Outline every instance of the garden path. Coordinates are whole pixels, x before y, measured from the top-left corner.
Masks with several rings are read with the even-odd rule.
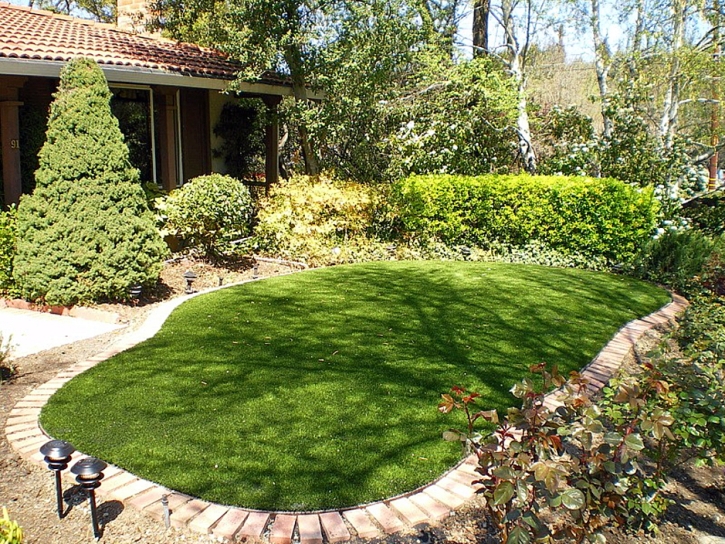
[[[10,346],[9,359],[22,357],[56,347],[87,339],[123,327],[122,325],[95,320],[69,316],[6,307],[0,309],[0,331],[2,344]]]

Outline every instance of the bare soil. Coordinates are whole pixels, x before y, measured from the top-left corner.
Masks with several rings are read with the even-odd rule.
[[[162,300],[182,295],[186,284],[182,276],[187,269],[198,275],[192,287],[199,290],[209,287],[236,282],[253,278],[252,260],[225,268],[187,259],[167,265],[158,289],[145,295],[135,304],[100,305],[99,308],[118,313],[127,328],[15,360],[16,376],[0,386],[0,429],[4,428],[8,413],[17,402],[37,386],[49,380],[66,367],[101,352],[123,335],[141,324],[150,310]],[[51,473],[45,468],[22,461],[10,448],[2,431],[0,435],[0,508],[6,505],[12,518],[24,527],[26,544],[76,544],[94,542],[86,496],[77,486],[66,488],[64,499],[68,512],[62,521],[55,514],[54,486]],[[660,543],[725,544],[725,474],[722,468],[697,468],[687,465],[673,473],[666,492],[675,502],[664,517],[657,535],[631,535],[610,529],[606,540],[615,544],[653,544]],[[154,544],[218,542],[213,537],[194,533],[185,529],[165,529],[163,524],[115,501],[100,501],[99,508],[103,529],[102,542],[117,544],[137,543]],[[496,542],[483,514],[480,499],[475,498],[444,521],[403,534],[389,536],[373,541],[406,544],[450,543],[465,544]],[[258,276],[265,277],[291,272],[295,270],[282,264],[258,262]],[[637,348],[642,354],[659,338],[651,333]]]

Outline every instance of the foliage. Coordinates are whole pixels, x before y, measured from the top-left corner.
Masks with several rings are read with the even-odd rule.
[[[32,7],[43,9],[72,16],[77,16],[79,11],[98,21],[112,24],[116,24],[116,2],[112,0],[31,0],[28,4]]]
[[[491,244],[491,259],[498,262],[503,262],[527,264],[534,264],[546,266],[587,269],[592,270],[604,270],[609,267],[606,259],[603,255],[595,256],[584,255],[574,252],[554,249],[537,240],[532,240],[521,246],[512,246],[495,242]]]
[[[671,218],[681,199],[693,196],[704,188],[705,178],[702,170],[697,169],[689,155],[687,141],[677,137],[669,146],[652,131],[645,107],[644,90],[630,87],[621,93],[611,95],[604,110],[611,123],[611,133],[599,136],[594,133],[591,120],[572,107],[566,109],[554,108],[540,122],[541,128],[539,133],[545,147],[540,173],[549,174],[582,175],[609,177],[643,187],[658,187],[657,197],[663,202],[665,215]]]
[[[654,229],[658,207],[651,190],[640,190],[611,179],[548,177],[533,177],[523,175],[470,177],[456,176],[413,176],[393,185],[393,199],[401,230],[408,236],[419,237],[422,241],[437,240],[450,245],[463,244],[486,248],[496,243],[522,247],[533,241],[538,241],[553,249],[594,259],[603,258],[611,265],[632,259],[638,247]]]
[[[172,234],[185,242],[188,246],[200,248],[208,258],[218,258],[231,248],[230,242],[237,240],[249,233],[253,210],[253,205],[249,190],[242,182],[229,176],[218,174],[212,174],[195,178],[172,192],[157,205],[157,210],[165,219],[163,233]]]
[[[644,357],[640,371],[613,379],[598,398],[591,397],[586,380],[574,372],[567,383],[555,369],[548,373],[543,362],[530,370],[543,374],[544,391],[554,386],[560,388],[547,401],[528,378],[511,390],[524,403],[521,409],[510,409],[502,422],[495,411],[479,411],[474,405],[480,397],[457,386],[438,406],[444,414],[456,409],[465,411],[467,430],[444,432],[444,439],[465,441],[478,454],[481,492],[487,499],[486,511],[500,528],[503,542],[528,542],[538,538],[565,538],[578,542],[604,542],[600,531],[611,524],[656,531],[657,521],[671,502],[661,494],[667,473],[683,461],[694,458],[697,465],[724,463],[725,457],[725,300],[715,297],[699,297],[690,305],[675,336],[683,351],[675,351],[668,340]],[[483,439],[473,426],[477,420],[496,423],[495,433]],[[560,515],[541,517],[544,507]]]
[[[326,176],[316,178],[298,176],[272,187],[269,197],[261,201],[255,229],[255,247],[263,252],[303,261],[312,265],[323,265],[379,259],[387,255],[381,244],[375,244],[374,225],[385,197],[384,187],[373,188],[365,185],[335,180]]]
[[[315,83],[325,92],[326,98],[315,111],[311,121],[312,132],[325,168],[335,170],[342,178],[365,182],[375,182],[385,178],[391,158],[386,143],[389,136],[400,124],[393,114],[401,108],[411,86],[411,68],[419,65],[429,52],[421,43],[425,36],[419,28],[413,12],[400,0],[387,2],[348,2],[345,15],[331,30],[330,42],[317,58]]]
[[[725,298],[719,297],[697,297],[689,306],[682,320],[677,334],[677,338],[687,355],[697,360],[713,364],[722,365],[725,358]],[[721,387],[724,382],[720,380]]]
[[[21,180],[22,190],[23,194],[32,193],[35,187],[35,182],[34,175],[39,166],[38,159],[38,154],[45,140],[45,134],[47,127],[47,110],[36,106],[25,105],[20,108],[20,139],[22,143],[21,150]]]
[[[161,270],[165,249],[146,204],[136,170],[129,165],[127,146],[109,107],[110,93],[103,73],[95,62],[87,59],[77,59],[64,66],[59,89],[52,104],[45,144],[40,152],[35,193],[22,197],[17,213],[17,251],[13,263],[13,276],[23,297],[52,304],[69,304],[110,299],[125,299],[130,285],[155,283]]]
[[[636,276],[653,282],[662,284],[686,295],[695,294],[700,288],[699,276],[703,271],[711,256],[713,249],[713,243],[709,237],[696,230],[666,230],[648,242],[633,264],[632,271]]]
[[[392,115],[399,123],[386,142],[390,159],[388,178],[397,179],[413,174],[444,174],[479,175],[494,172],[507,172],[513,169],[517,148],[518,137],[513,127],[515,123],[518,94],[514,81],[490,57],[479,57],[471,61],[449,66],[434,57],[434,66],[423,72],[417,86],[420,90],[402,99]]]
[[[68,440],[81,450],[170,488],[212,501],[258,508],[295,511],[359,505],[409,491],[434,480],[460,459],[460,447],[439,440],[443,417],[429,406],[447,385],[465,380],[494,407],[504,409],[512,403],[508,390],[527,369],[527,361],[558,357],[566,370],[582,367],[625,322],[655,310],[669,299],[665,292],[649,284],[618,275],[543,267],[463,262],[383,262],[321,268],[224,289],[189,300],[174,311],[156,336],[74,378],[52,397],[40,416],[43,426],[52,436]]]
[[[236,103],[228,102],[224,104],[219,120],[214,127],[214,134],[222,139],[220,147],[214,150],[215,156],[223,157],[229,175],[234,178],[247,181],[256,181],[252,175],[259,171],[260,157],[263,159],[265,151],[264,134],[264,128],[266,122],[264,108],[259,100],[251,99],[243,99]]]
[[[725,463],[725,300],[721,297],[699,297],[691,303],[675,336],[687,358],[665,357],[666,351],[660,358],[664,361],[662,370],[670,380],[677,384],[677,401],[672,411],[676,421],[673,431],[685,452],[699,465],[715,465]]]
[[[0,541],[3,544],[21,544],[23,541],[23,530],[17,523],[9,518],[7,508],[3,506],[3,515],[0,519]]]
[[[479,459],[480,492],[486,499],[486,510],[499,529],[502,542],[529,542],[539,538],[566,539],[576,542],[603,542],[600,531],[610,524],[652,528],[650,520],[663,512],[668,502],[659,492],[665,484],[661,466],[651,467],[638,461],[646,441],[666,445],[673,436],[669,428],[673,423],[672,415],[660,406],[658,397],[667,392],[667,384],[654,373],[640,379],[627,378],[613,381],[600,404],[593,404],[587,389],[587,381],[574,371],[568,383],[555,368],[549,373],[542,362],[530,369],[543,375],[544,388],[561,387],[555,410],[546,405],[543,393],[537,392],[532,381],[527,378],[512,388],[512,393],[523,402],[521,409],[511,408],[501,421],[496,411],[479,411],[473,416],[497,424],[496,430],[486,441],[471,441]],[[548,523],[540,516],[544,508],[567,513]],[[438,408],[446,414],[456,407],[444,401]]]
[[[13,348],[12,345],[12,336],[5,338],[0,332],[0,385],[3,382],[8,380],[14,376],[17,370],[10,356]]]
[[[599,170],[596,164],[596,154],[590,151],[590,146],[594,145],[595,134],[592,118],[582,114],[576,106],[563,107],[555,106],[534,116],[536,133],[540,147],[539,154],[540,161],[539,172],[545,175],[593,175]]]
[[[0,213],[0,293],[7,294],[14,294],[15,283],[13,279],[13,261],[16,251],[17,211],[16,206],[10,206],[8,210]]]
[[[679,214],[690,221],[692,227],[711,235],[718,235],[725,234],[725,191],[721,191],[716,192],[703,195],[686,202],[682,207]]]

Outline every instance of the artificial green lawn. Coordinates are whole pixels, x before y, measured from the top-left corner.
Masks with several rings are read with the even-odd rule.
[[[171,488],[215,502],[262,509],[309,510],[349,506],[393,496],[429,482],[458,460],[461,447],[441,440],[442,431],[463,424],[458,415],[442,415],[435,409],[441,394],[456,384],[482,393],[482,407],[502,410],[516,403],[507,390],[527,374],[528,366],[543,361],[557,364],[565,371],[584,367],[625,322],[646,315],[668,302],[669,296],[660,289],[623,276],[543,267],[484,263],[392,262],[328,268],[246,284],[194,298],[176,309],[157,336],[97,366],[69,382],[53,396],[41,415],[42,426],[53,436],[71,441],[77,448]]]

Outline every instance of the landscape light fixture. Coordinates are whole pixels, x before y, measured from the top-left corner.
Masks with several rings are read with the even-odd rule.
[[[258,279],[259,275],[258,274],[259,270],[259,266],[258,262],[254,261],[256,262],[253,265],[253,279]]]
[[[95,489],[99,487],[104,476],[103,471],[107,466],[105,462],[92,456],[79,461],[71,468],[71,472],[76,475],[76,481],[87,491],[89,498],[94,536],[97,540],[101,538],[101,534],[98,522],[95,497]]]
[[[62,440],[51,440],[40,447],[40,453],[45,456],[44,460],[47,464],[49,469],[54,471],[55,475],[55,479],[57,506],[57,511],[59,519],[63,519],[63,505],[62,492],[61,471],[66,469],[71,459],[71,456],[75,449],[70,443]]]
[[[186,286],[185,291],[186,294],[192,294],[194,291],[192,287],[193,282],[197,279],[197,275],[191,270],[187,270],[183,275],[186,282]]]
[[[161,498],[161,502],[163,509],[163,515],[165,527],[168,530],[171,526],[170,516],[169,501],[167,494],[163,494]]]
[[[136,303],[137,303],[141,295],[142,291],[142,286],[138,284],[129,287],[129,295],[130,299]]]
[[[464,260],[468,260],[472,252],[470,248],[466,246],[460,246],[459,249],[464,258]]]

